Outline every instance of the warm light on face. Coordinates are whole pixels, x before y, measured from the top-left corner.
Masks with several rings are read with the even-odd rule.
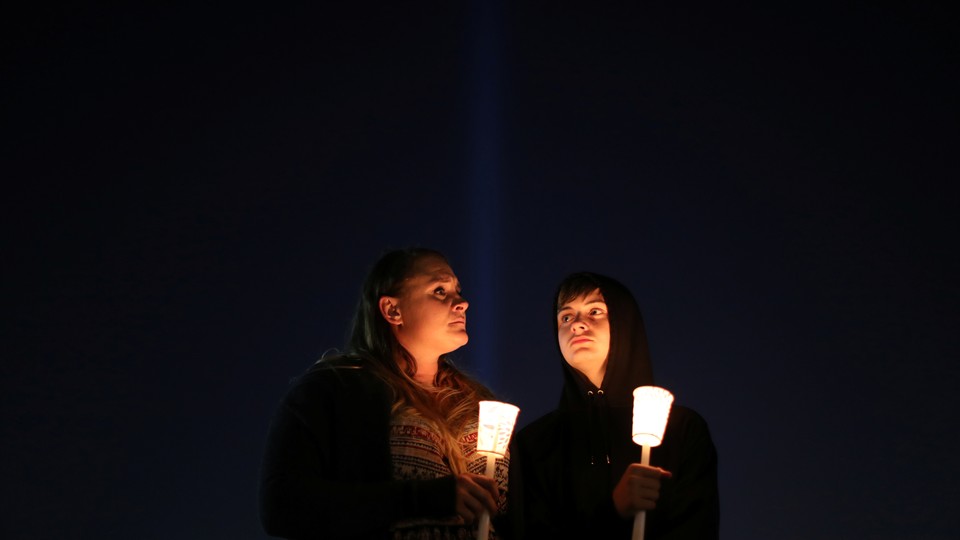
[[[634,400],[632,438],[635,443],[642,446],[656,447],[661,444],[665,428],[674,398],[672,394],[665,389],[654,386],[642,386],[633,390]]]
[[[401,293],[396,297],[396,304],[400,317],[394,320],[403,324],[390,326],[400,344],[418,361],[432,361],[441,355],[453,351],[469,342],[466,327],[466,314],[469,304],[460,294],[460,284],[447,262],[439,257],[429,256],[419,259],[410,276],[404,282]]]
[[[558,342],[561,353],[568,364],[586,376],[595,386],[600,387],[606,370],[606,364],[610,346],[610,326],[606,302],[598,288],[590,293],[574,298],[566,302],[558,309],[557,317]]]
[[[477,444],[477,451],[483,454],[492,455],[503,458],[507,450],[517,416],[519,412],[519,408],[511,404],[494,401],[479,401],[479,426]]]

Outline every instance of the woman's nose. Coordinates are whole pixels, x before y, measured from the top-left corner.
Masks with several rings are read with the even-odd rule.
[[[572,322],[570,327],[572,332],[576,333],[577,332],[581,332],[587,330],[587,325],[583,321],[578,318]]]
[[[469,302],[463,297],[458,297],[454,302],[454,310],[461,311],[465,312],[469,306]]]

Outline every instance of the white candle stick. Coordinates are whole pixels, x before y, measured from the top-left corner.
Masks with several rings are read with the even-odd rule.
[[[489,535],[490,515],[488,511],[484,511],[481,516],[478,525],[477,540],[489,540]],[[495,478],[495,467],[496,457],[491,454],[487,454],[486,459],[485,476],[491,478]]]
[[[667,422],[674,395],[662,388],[651,386],[645,386],[634,389],[634,401],[632,438],[635,443],[642,446],[641,465],[649,466],[650,451],[651,447],[660,445]],[[635,516],[632,538],[636,540],[643,540],[645,525],[645,511],[639,511]]]
[[[506,453],[519,410],[515,405],[493,401],[480,401],[480,405],[477,447],[477,452],[486,456],[485,476],[495,479],[496,463],[496,457],[502,458]],[[485,511],[480,517],[477,534],[477,540],[489,540],[490,514]]]

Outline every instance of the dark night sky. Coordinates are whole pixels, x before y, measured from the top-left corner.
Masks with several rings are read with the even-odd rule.
[[[521,425],[552,408],[559,396],[560,370],[549,313],[554,287],[567,272],[585,269],[611,274],[632,288],[644,310],[657,380],[708,420],[719,451],[724,539],[956,538],[960,532],[957,387],[960,357],[957,234],[957,19],[924,2],[888,8],[861,2],[736,8],[672,2],[569,8],[543,1],[344,8],[44,5],[5,17],[0,64],[4,314],[0,440],[0,535],[4,538],[264,538],[256,514],[257,471],[269,419],[290,380],[328,349],[342,345],[362,276],[383,249],[419,244],[446,252],[471,301],[471,343],[458,353],[460,365],[522,408]]]

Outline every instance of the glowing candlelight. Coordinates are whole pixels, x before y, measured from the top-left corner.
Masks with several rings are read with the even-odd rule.
[[[511,404],[494,401],[479,401],[479,423],[477,443],[477,452],[486,456],[486,462],[485,475],[490,478],[495,478],[496,458],[502,458],[506,454],[517,416],[519,412],[519,408]],[[489,540],[489,524],[490,516],[488,512],[484,512],[480,519],[477,535],[477,540]]]
[[[633,392],[634,398],[632,435],[633,441],[642,447],[641,464],[649,466],[650,448],[661,444],[674,396],[665,389],[653,386],[637,387]],[[633,540],[642,540],[644,535],[645,517],[645,511],[636,513],[633,531]]]

